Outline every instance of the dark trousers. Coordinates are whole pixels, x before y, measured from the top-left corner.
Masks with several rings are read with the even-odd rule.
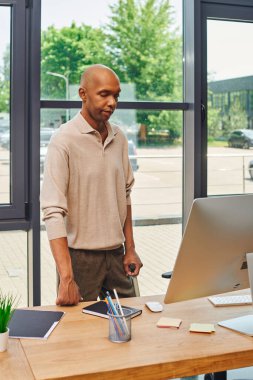
[[[121,247],[111,250],[82,250],[69,248],[74,276],[76,282],[80,289],[81,295],[85,301],[89,301],[96,300],[98,296],[103,298],[103,293],[101,293],[102,287],[108,289],[113,296],[113,289],[115,288],[120,298],[129,297],[134,297],[135,293],[131,277],[126,276],[123,265],[124,251],[123,244]]]

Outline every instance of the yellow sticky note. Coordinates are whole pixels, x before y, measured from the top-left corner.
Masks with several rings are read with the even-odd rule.
[[[158,326],[156,327],[174,327],[179,328],[180,325],[182,321],[181,319],[165,317],[161,317],[158,321],[156,325]]]
[[[194,332],[207,333],[211,333],[215,331],[215,329],[214,324],[195,323],[194,323],[193,322],[190,326],[190,327],[189,331]]]

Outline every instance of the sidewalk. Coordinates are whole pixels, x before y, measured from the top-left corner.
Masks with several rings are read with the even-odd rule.
[[[166,224],[168,225],[146,226],[140,226],[134,227],[134,232],[136,249],[141,258],[144,265],[138,278],[139,286],[141,295],[148,295],[165,293],[168,284],[168,280],[161,277],[162,273],[172,269],[174,264],[181,238],[181,224]],[[7,232],[0,232],[0,245],[1,249],[0,264],[0,287],[3,292],[12,292],[16,295],[21,296],[19,306],[26,306],[27,302],[27,234],[23,231],[9,231]],[[54,261],[52,257],[47,239],[46,232],[42,230],[41,235],[41,271],[42,305],[54,304],[56,295],[56,274]]]

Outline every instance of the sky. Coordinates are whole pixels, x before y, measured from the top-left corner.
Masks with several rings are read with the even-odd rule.
[[[95,27],[99,27],[107,22],[110,14],[110,10],[109,5],[114,4],[117,0],[47,0],[41,0],[42,5],[41,14],[41,24],[42,30],[46,30],[48,26],[53,25],[57,28],[70,25],[73,20],[79,25],[82,23]],[[2,56],[6,45],[9,41],[10,16],[9,7],[0,7],[0,24],[1,28],[0,47],[0,61],[2,60]],[[169,0],[175,9],[175,17],[177,25],[182,25],[181,18],[182,20],[182,4],[181,0]]]
[[[71,7],[69,7],[70,0],[42,0],[42,9],[41,26],[44,31],[48,26],[53,24],[55,27],[60,28],[66,25],[70,25],[72,20],[74,20],[78,26],[83,23],[96,27],[99,27],[107,21],[110,14],[109,6],[116,2],[116,0],[71,0]],[[59,13],[59,4],[61,10]],[[91,6],[92,3],[95,6]]]
[[[6,47],[10,40],[10,9],[11,8],[7,7],[0,6],[0,24],[1,28],[0,41],[0,65],[2,61],[2,59],[3,53]]]
[[[117,0],[93,0],[92,4],[90,0],[71,0],[71,10],[69,7],[69,0],[42,0],[42,30],[53,24],[57,27],[61,27],[66,25],[66,21],[70,24],[71,20],[75,20],[77,24],[81,24],[83,22],[86,24],[91,25],[96,27],[101,25],[105,23],[110,15],[110,10],[109,6],[117,2]],[[170,0],[171,4],[175,10],[175,16],[177,24],[181,24],[182,12],[182,0]],[[84,12],[80,12],[80,9],[83,9],[86,2],[87,6],[84,10]],[[61,12],[59,12],[59,4],[61,9]],[[91,4],[96,5],[92,7]]]
[[[247,23],[226,21],[208,20],[208,71],[212,80],[216,80],[253,75],[253,51],[252,46],[253,24]],[[57,28],[70,25],[73,20],[79,25],[83,23],[96,27],[100,26],[107,22],[110,14],[110,10],[109,6],[117,1],[117,0],[79,0],[42,0],[42,30],[46,29],[49,25],[53,25]],[[0,23],[1,27],[0,48],[0,63],[1,61],[3,52],[10,38],[9,27],[10,29],[10,18],[9,7],[0,7]],[[171,3],[174,8],[176,25],[182,26],[182,4],[181,0],[170,0]]]
[[[253,48],[252,44],[253,28],[253,23],[216,20],[208,20],[207,25],[207,44],[208,72],[211,79],[219,80],[238,77],[253,75]]]

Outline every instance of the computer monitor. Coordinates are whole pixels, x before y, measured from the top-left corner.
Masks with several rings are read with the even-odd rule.
[[[217,294],[249,287],[249,283],[246,257],[246,253],[253,252],[253,194],[246,195],[224,196],[195,199],[192,206],[173,271],[171,280],[170,280],[164,302],[169,303]]]

